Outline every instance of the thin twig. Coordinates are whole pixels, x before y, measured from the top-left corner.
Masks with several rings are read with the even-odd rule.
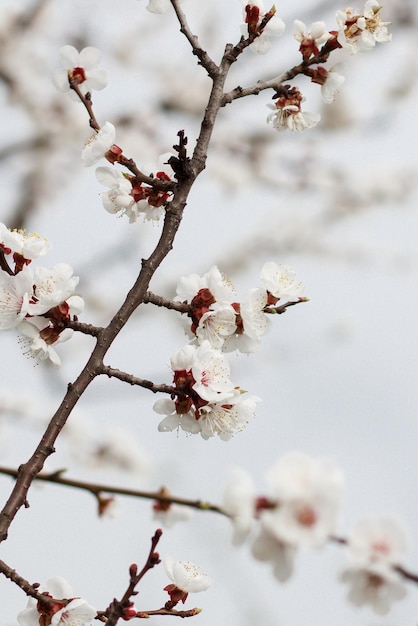
[[[171,395],[181,395],[181,392],[176,388],[169,385],[162,384],[158,385],[148,380],[139,378],[135,376],[112,367],[104,365],[101,365],[97,373],[100,374],[116,378],[131,385],[139,386],[150,390],[154,393],[167,393]]]
[[[49,474],[43,473],[38,474],[35,480],[62,485],[67,487],[79,489],[93,494],[96,498],[102,494],[111,494],[150,500],[168,504],[176,504],[203,511],[209,511],[228,516],[226,512],[219,506],[200,500],[192,500],[171,495],[166,489],[162,489],[152,492],[113,486],[105,484],[94,483],[66,478],[63,476],[64,470],[59,470]],[[0,466],[0,474],[6,475],[16,479],[19,474],[18,470]]]

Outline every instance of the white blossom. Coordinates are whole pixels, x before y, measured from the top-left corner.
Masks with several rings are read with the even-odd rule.
[[[61,365],[61,360],[54,348],[56,344],[65,342],[71,338],[74,331],[68,328],[62,330],[58,335],[54,330],[50,322],[47,318],[35,316],[25,319],[18,325],[17,330],[22,335],[21,342],[25,354],[36,359],[38,363],[41,361],[48,359],[57,367]],[[51,333],[51,338],[48,337]]]
[[[352,54],[362,51],[369,50],[374,47],[376,43],[386,43],[391,41],[392,36],[389,32],[387,27],[390,23],[381,21],[380,13],[381,7],[376,0],[368,0],[365,5],[361,13],[353,8],[349,7],[342,11],[338,11],[336,17],[339,29],[338,36],[338,42]]]
[[[230,517],[234,528],[233,541],[235,545],[242,543],[248,535],[254,523],[256,499],[255,485],[250,475],[240,468],[235,468],[231,481],[226,487],[223,494],[222,503],[222,508]]]
[[[297,302],[303,293],[304,287],[303,283],[296,280],[296,272],[290,267],[286,265],[279,265],[274,262],[266,262],[262,268],[260,276],[261,282],[267,291],[283,302]]]
[[[35,286],[35,292],[29,306],[29,311],[30,315],[42,315],[52,308],[64,302],[72,295],[79,281],[79,277],[73,275],[73,270],[70,265],[64,263],[60,263],[49,269],[39,267],[35,269],[33,276],[33,283]]]
[[[345,81],[345,76],[344,76],[338,72],[343,66],[343,64],[337,64],[328,70],[327,75],[326,81],[321,86],[321,94],[322,98],[325,103],[331,103],[333,102],[341,87]]]
[[[322,546],[336,530],[343,487],[343,476],[339,468],[331,461],[327,459],[314,459],[300,453],[290,453],[282,458],[272,469],[268,475],[273,500],[279,505],[275,508],[262,511],[260,517],[263,528],[280,541],[299,547],[313,548]]]
[[[202,438],[206,440],[217,435],[221,440],[228,441],[235,433],[243,431],[250,418],[254,416],[256,404],[261,400],[255,396],[248,396],[241,394],[239,390],[235,389],[232,396],[228,400],[221,402],[208,402],[197,411],[192,408],[186,413],[177,413],[175,401],[168,399],[160,399],[152,406],[155,412],[166,416],[160,423],[157,429],[161,432],[167,432],[180,429],[191,434],[200,434]]]
[[[281,131],[288,130],[300,132],[313,127],[317,125],[321,118],[320,113],[310,112],[303,112],[295,105],[287,105],[283,107],[277,107],[274,105],[268,104],[267,106],[274,111],[267,116],[267,122],[271,122],[276,130]]]
[[[9,230],[4,224],[0,223],[0,247],[4,249],[10,249],[12,253],[16,253],[28,260],[32,260],[49,252],[51,245],[47,239],[41,237],[35,233],[25,234],[25,230]]]
[[[237,327],[236,322],[236,312],[232,305],[214,302],[210,310],[203,314],[196,329],[196,336],[199,342],[208,341],[212,347],[219,350],[223,349],[226,339],[235,333]]]
[[[34,280],[32,272],[28,266],[24,266],[18,274],[14,275],[10,275],[0,270],[0,330],[7,330],[16,327],[28,313],[30,300],[32,296]]]
[[[109,122],[106,122],[99,131],[91,136],[88,140],[82,151],[81,160],[83,166],[90,166],[94,164],[104,157],[106,153],[112,146],[114,144],[116,132],[114,125]]]
[[[87,47],[78,52],[77,49],[70,45],[66,45],[60,49],[59,53],[61,64],[64,69],[56,71],[53,76],[53,81],[58,90],[69,94],[73,100],[78,100],[78,96],[74,91],[70,89],[69,78],[71,78],[78,86],[84,95],[92,90],[100,90],[107,86],[108,82],[106,71],[96,69],[101,59],[101,53],[96,47]]]
[[[286,582],[293,572],[296,553],[296,548],[292,545],[282,541],[274,535],[261,528],[260,534],[255,541],[252,548],[253,557],[261,561],[271,561],[273,566],[273,575],[281,582]]]
[[[404,529],[396,519],[390,518],[367,518],[357,522],[350,535],[347,543],[349,564],[341,576],[342,581],[349,584],[348,599],[356,605],[361,606],[368,604],[379,614],[386,614],[390,609],[393,601],[401,600],[406,594],[404,582],[396,567],[401,565],[407,548],[407,539]]]
[[[301,43],[307,40],[312,40],[319,49],[332,35],[327,31],[325,22],[319,21],[312,23],[310,29],[307,29],[306,24],[299,20],[295,20],[293,27],[293,35],[296,40]]]
[[[102,202],[106,211],[114,214],[119,213],[127,215],[130,223],[136,222],[140,209],[132,194],[132,185],[129,179],[124,176],[122,172],[108,167],[98,167],[95,172],[97,180],[105,186],[110,188],[110,191],[101,194]],[[140,202],[146,204],[145,199]]]
[[[213,266],[208,272],[201,277],[197,274],[191,274],[187,276],[180,277],[176,290],[177,295],[176,300],[191,302],[201,289],[208,289],[212,294],[214,298],[217,302],[229,304],[235,300],[236,296],[235,290],[231,282],[220,271],[217,266]]]
[[[196,348],[194,353],[191,371],[196,382],[193,385],[193,390],[204,400],[211,402],[222,402],[232,398],[234,386],[230,379],[230,367],[225,357],[220,351],[213,348],[208,341],[204,341]]]
[[[197,593],[207,590],[211,584],[211,581],[207,574],[200,572],[200,567],[189,562],[177,561],[168,556],[163,559],[164,567],[169,578],[174,584],[176,588],[186,593]]]
[[[254,52],[258,54],[266,54],[271,48],[270,36],[277,37],[281,36],[285,29],[285,24],[278,16],[273,15],[268,22],[263,31],[254,41],[249,47]],[[246,18],[245,10],[245,6],[249,5],[259,9],[258,26],[265,16],[266,12],[262,0],[241,0],[244,7],[244,18]],[[249,33],[247,24],[246,23],[241,26],[241,32],[244,37],[248,37]]]
[[[45,587],[40,587],[40,591],[57,600],[50,609],[46,608],[42,611],[41,606],[36,599],[30,598],[28,602],[27,607],[18,614],[17,619],[20,626],[39,626],[40,623],[47,623],[53,626],[89,626],[97,615],[97,611],[83,599],[73,597],[73,591],[67,582],[62,577],[54,577],[47,581]]]

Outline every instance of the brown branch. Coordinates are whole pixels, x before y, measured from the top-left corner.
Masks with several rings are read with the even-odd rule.
[[[68,389],[60,405],[51,420],[41,440],[33,454],[28,461],[19,468],[19,474],[11,494],[0,513],[0,542],[7,538],[8,530],[19,509],[26,503],[29,488],[34,478],[41,470],[45,461],[54,451],[54,445],[71,412],[84,392],[97,375],[102,374],[103,359],[115,339],[133,313],[142,303],[152,277],[163,260],[172,249],[174,239],[178,230],[188,194],[193,182],[199,171],[194,176],[189,180],[185,180],[178,184],[173,198],[166,212],[162,232],[156,247],[148,259],[142,259],[142,267],[137,279],[128,294],[124,302],[107,327],[100,331],[96,339],[96,344],[85,366],[76,380],[68,385]]]
[[[169,300],[161,296],[156,295],[149,291],[148,291],[144,298],[144,303],[151,303],[157,306],[177,311],[181,313],[189,313],[191,309],[191,305],[186,302],[181,303]]]
[[[128,587],[120,601],[115,598],[104,613],[104,617],[107,617],[106,624],[108,626],[114,626],[124,614],[125,610],[132,606],[131,598],[139,593],[135,589],[138,584],[148,571],[161,562],[158,554],[155,550],[163,532],[158,528],[151,540],[151,547],[145,564],[140,572],[138,573],[136,564],[131,565],[130,570],[130,581]]]
[[[267,81],[259,81],[255,84],[245,88],[238,86],[229,92],[224,94],[221,106],[225,106],[235,100],[244,97],[251,95],[257,95],[261,92],[268,89],[276,90],[284,83],[291,80],[300,74],[304,74],[306,69],[315,64],[325,63],[328,59],[329,55],[329,51],[321,52],[308,60],[296,65],[280,76]]]
[[[167,393],[171,395],[181,395],[178,389],[174,387],[165,384],[157,385],[148,380],[139,378],[127,373],[111,367],[110,366],[102,365],[98,374],[102,374],[110,377],[114,377],[124,382],[126,382],[132,385],[140,386],[150,390],[154,393],[162,392],[163,393]]]
[[[94,337],[98,337],[103,328],[99,327],[73,320],[69,320],[65,322],[65,326],[75,331],[80,332],[84,334],[90,335]]]
[[[264,308],[264,313],[273,314],[282,314],[286,312],[287,308],[288,308],[295,305],[306,302],[309,302],[309,299],[305,297],[301,297],[296,301],[286,302],[286,303],[274,307],[268,306]]]
[[[162,615],[169,616],[169,615],[183,618],[192,617],[200,613],[203,610],[199,608],[188,609],[190,610],[179,611],[174,609],[169,610],[164,607],[157,610],[143,611],[137,612],[136,617],[141,618],[148,618],[155,615]]]
[[[35,480],[57,484],[86,491],[94,495],[96,498],[102,494],[112,494],[130,497],[140,498],[170,504],[176,504],[203,511],[211,511],[228,517],[228,515],[221,507],[199,500],[192,500],[178,497],[168,494],[167,490],[160,490],[153,492],[139,490],[120,487],[116,487],[104,484],[94,483],[65,478],[63,475],[63,470],[47,474],[38,474]],[[0,474],[6,475],[16,479],[19,475],[19,471],[11,468],[0,466]]]
[[[135,177],[138,182],[145,183],[156,189],[166,191],[173,191],[175,187],[175,183],[158,179],[143,173],[137,166],[134,160],[121,154],[118,158],[117,162],[128,169]],[[84,95],[80,89],[78,84],[69,78],[69,84],[71,89],[75,92],[87,111],[89,116],[89,125],[95,132],[99,132],[101,128],[94,113],[91,95],[89,92]]]
[[[38,590],[40,584],[36,583],[33,585],[31,584],[3,561],[0,559],[0,572],[7,578],[13,582],[26,593],[26,595],[34,598],[39,601],[48,606],[54,600],[48,597],[43,594]]]

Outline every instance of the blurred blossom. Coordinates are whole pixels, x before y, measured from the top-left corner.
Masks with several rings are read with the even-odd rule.
[[[236,468],[233,473],[232,479],[225,489],[223,494],[222,503],[222,508],[230,517],[234,528],[233,543],[237,545],[242,543],[248,535],[253,525],[256,511],[256,496],[254,483],[250,475],[242,469]]]
[[[379,614],[385,614],[390,610],[392,602],[403,599],[406,594],[406,590],[403,577],[394,569],[401,565],[407,549],[407,540],[405,532],[402,526],[395,518],[367,518],[357,522],[352,531],[347,543],[349,564],[341,576],[341,580],[349,585],[348,599],[356,605],[361,606],[368,604]]]

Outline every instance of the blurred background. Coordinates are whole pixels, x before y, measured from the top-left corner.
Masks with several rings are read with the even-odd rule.
[[[192,191],[174,248],[151,282],[152,292],[173,298],[178,277],[194,272],[203,275],[215,263],[232,280],[240,294],[259,284],[259,271],[267,259],[293,266],[310,300],[275,318],[258,354],[229,356],[233,382],[263,399],[247,429],[227,443],[174,432],[158,433],[153,393],[110,379],[95,379],[75,409],[48,463],[48,471],[65,468],[67,477],[141,489],[169,488],[175,495],[219,503],[234,466],[242,467],[253,475],[260,493],[266,492],[265,473],[284,453],[297,450],[313,456],[334,458],[347,479],[339,533],[345,537],[356,520],[366,515],[397,515],[408,529],[411,545],[406,566],[418,573],[417,537],[418,411],[417,361],[418,255],[417,65],[418,9],[413,0],[385,0],[382,17],[392,23],[393,42],[344,60],[346,81],[333,105],[323,105],[318,88],[303,77],[295,81],[307,98],[303,109],[322,113],[319,126],[301,133],[279,133],[265,123],[272,92],[236,101],[220,112],[206,169]],[[54,248],[40,264],[69,263],[80,278],[79,291],[87,303],[81,321],[104,326],[116,312],[159,236],[162,225],[118,219],[103,210],[94,168],[81,168],[80,151],[90,133],[85,109],[54,89],[50,78],[59,65],[58,50],[64,45],[99,47],[110,82],[104,91],[93,93],[94,109],[100,124],[110,120],[117,128],[116,143],[140,165],[154,167],[160,154],[171,150],[183,128],[193,149],[211,83],[180,32],[173,13],[150,15],[143,0],[3,1],[0,6],[0,54],[1,140],[0,153],[1,222],[48,237]],[[346,562],[343,548],[334,545],[299,556],[294,576],[284,585],[274,579],[269,565],[253,560],[248,546],[232,547],[230,521],[212,513],[195,512],[192,520],[165,530],[158,551],[202,566],[215,582],[205,594],[190,597],[185,608],[202,607],[196,625],[250,626],[415,626],[418,622],[418,587],[409,584],[407,598],[384,617],[348,604],[346,587],[338,580]],[[114,517],[99,518],[91,494],[45,483],[29,490],[30,508],[19,512],[0,551],[0,557],[29,581],[43,583],[54,574],[64,576],[78,594],[102,611],[127,588],[130,563],[144,564],[156,526],[150,501],[118,497]],[[28,459],[67,388],[86,362],[94,340],[78,334],[57,349],[63,362],[60,369],[25,358],[13,330],[1,335],[2,371],[0,386],[0,465],[16,468]],[[170,355],[188,341],[181,316],[147,305],[136,312],[107,355],[106,364],[158,383],[171,383]],[[288,28],[266,57],[246,51],[231,70],[227,89],[278,76],[300,61],[298,45],[292,36],[292,22],[325,20],[329,30],[336,29],[335,12],[346,7],[335,0],[282,2],[275,7]],[[238,42],[243,7],[237,0],[186,0],[183,6],[192,29],[215,61],[220,59],[226,42]],[[141,610],[159,608],[166,600],[167,577],[161,565],[142,581],[136,607]],[[0,626],[13,626],[27,600],[20,588],[0,577]],[[0,475],[0,501],[5,502],[13,485],[10,478]]]

